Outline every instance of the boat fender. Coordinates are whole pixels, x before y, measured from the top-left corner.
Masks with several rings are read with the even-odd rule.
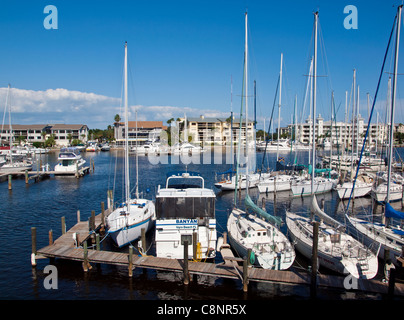
[[[251,265],[254,265],[255,261],[255,255],[254,251],[251,251],[250,258],[249,256],[249,261]]]

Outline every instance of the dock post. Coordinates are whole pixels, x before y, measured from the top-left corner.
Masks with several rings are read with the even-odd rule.
[[[311,281],[311,285],[310,292],[311,298],[315,298],[316,296],[317,279],[318,261],[318,238],[319,226],[319,222],[315,221],[313,223],[313,239],[312,256],[312,260]]]
[[[194,231],[192,235],[193,252],[193,258],[196,262],[197,258],[197,233]]]
[[[87,271],[92,269],[92,267],[88,260],[88,252],[87,241],[84,241],[83,244],[84,253],[83,251],[84,256],[83,263],[83,268],[84,272],[88,272]]]
[[[227,244],[227,232],[225,232],[227,231],[223,232],[223,244]]]
[[[391,267],[390,272],[388,284],[388,298],[391,299],[392,299],[394,295],[395,283],[396,273],[396,269]]]
[[[266,199],[264,196],[262,199],[262,209],[265,210],[266,206]]]
[[[25,183],[28,184],[29,183],[28,170],[25,170]]]
[[[95,230],[95,211],[93,210],[91,211],[90,224],[89,228],[91,231]]]
[[[49,231],[49,245],[52,245],[53,243],[53,233],[52,229],[50,230]]]
[[[129,252],[128,259],[129,265],[128,267],[129,277],[132,277],[133,275],[133,260],[132,262],[133,254],[133,247],[131,244],[129,247]]]
[[[141,234],[142,250],[144,254],[145,254],[147,250],[146,243],[146,232],[145,228],[142,228],[141,230]]]
[[[99,251],[100,251],[100,237],[99,233],[96,233],[95,237],[96,239],[96,250]]]
[[[10,173],[8,176],[8,190],[12,190],[12,176]]]
[[[188,242],[186,239],[184,242],[184,264],[183,268],[184,278],[184,285],[188,285],[189,283],[189,279],[188,256]]]
[[[77,223],[79,223],[81,219],[80,216],[80,210],[77,210]]]
[[[105,207],[104,202],[101,202],[101,222],[102,226],[105,226]]]
[[[36,265],[36,261],[35,256],[37,252],[36,245],[36,227],[31,227],[31,235],[32,249],[31,260],[31,264],[34,268]]]
[[[64,216],[62,217],[61,218],[61,224],[62,230],[62,234],[65,234],[66,233],[66,229],[65,218]]]
[[[245,257],[243,261],[243,292],[247,292],[248,290],[248,261],[249,257]]]

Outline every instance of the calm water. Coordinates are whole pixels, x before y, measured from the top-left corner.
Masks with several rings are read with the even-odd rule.
[[[61,217],[65,217],[67,229],[71,228],[76,222],[76,211],[80,210],[82,220],[88,220],[92,210],[100,213],[100,202],[106,202],[107,190],[115,188],[115,201],[122,197],[122,152],[112,151],[111,152],[83,153],[84,159],[94,161],[95,171],[80,179],[72,177],[52,177],[36,183],[32,181],[26,186],[24,179],[13,180],[12,191],[7,190],[7,182],[0,183],[2,190],[0,194],[0,299],[22,299],[26,300],[45,299],[113,299],[126,300],[130,299],[159,300],[202,299],[206,300],[227,299],[306,299],[309,295],[309,287],[250,283],[248,295],[243,295],[241,281],[199,277],[191,283],[188,289],[184,289],[181,274],[174,274],[149,270],[136,269],[132,279],[128,277],[126,268],[102,265],[94,268],[87,275],[82,271],[81,263],[55,260],[58,272],[58,290],[45,290],[43,283],[46,276],[43,272],[44,267],[50,263],[48,259],[39,260],[35,273],[30,265],[31,244],[31,227],[37,227],[37,249],[48,245],[48,231],[52,228],[54,239],[61,235]],[[205,178],[205,186],[213,189],[217,192],[216,213],[219,236],[226,230],[227,215],[232,206],[234,199],[234,193],[220,193],[214,188],[215,177],[214,173],[227,170],[230,165],[222,164],[191,164],[187,165],[187,170],[200,172]],[[177,170],[185,170],[185,164],[151,164],[147,157],[139,157],[139,189],[148,198],[153,198],[158,185],[165,183],[166,172]],[[266,200],[266,207],[268,211],[283,217],[286,208],[299,211],[306,210],[309,199],[290,199],[286,194],[278,194],[276,201],[270,194]],[[348,293],[319,289],[318,296],[324,299],[378,299],[379,295],[366,295],[362,293]],[[335,213],[342,208],[342,204],[337,201],[335,192],[319,197],[324,198],[326,211]],[[57,152],[41,156],[42,163],[49,163],[53,168],[57,158]],[[251,197],[261,205],[263,195],[259,195],[256,189],[251,189]],[[307,261],[300,256],[296,263],[296,268],[307,268]],[[359,207],[370,205],[370,199],[363,199],[354,204]],[[119,250],[107,239],[101,244],[105,248]],[[268,158],[270,169],[274,166],[276,155],[271,153]],[[261,165],[262,153],[257,155],[257,164]],[[153,233],[148,235],[148,244],[152,243]],[[299,160],[304,162],[307,158],[307,154],[303,154]],[[134,187],[135,175],[133,170],[131,180]],[[153,254],[154,247],[150,247],[149,254]],[[336,213],[337,218],[342,218],[342,214]],[[281,229],[286,233],[286,224]],[[130,161],[135,162],[133,155]]]

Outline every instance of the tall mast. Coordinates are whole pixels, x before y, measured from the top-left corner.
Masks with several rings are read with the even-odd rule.
[[[279,159],[279,148],[280,130],[280,119],[281,101],[282,82],[282,71],[283,57],[283,53],[281,53],[280,71],[279,82],[279,92],[278,111],[278,133],[277,137],[278,141],[277,146],[277,162]]]
[[[401,16],[402,4],[398,8],[397,16],[396,35],[395,57],[394,64],[393,84],[392,89],[392,100],[390,128],[390,133],[389,137],[390,141],[389,148],[388,171],[388,178],[387,191],[386,202],[388,203],[390,199],[390,195],[391,173],[391,169],[393,157],[393,144],[394,140],[393,137],[394,121],[396,90],[397,75],[398,65],[399,43],[400,32],[401,22]]]
[[[246,193],[248,196],[249,175],[249,171],[248,173],[249,168],[248,164],[249,160],[248,153],[249,153],[248,144],[248,29],[247,24],[248,26],[248,21],[247,12],[245,12],[245,67],[245,94],[246,116],[246,134],[245,138],[246,156]]]
[[[316,142],[315,144],[316,138],[315,130],[316,114],[316,97],[317,75],[317,42],[318,16],[318,12],[314,12],[314,31],[315,35],[314,40],[314,48],[313,71],[313,118],[312,122],[313,126],[313,130],[312,153],[312,170],[311,189],[311,193],[314,194],[314,180],[315,176],[316,156]]]
[[[138,134],[137,136],[138,131],[138,127],[137,112],[137,108],[135,111],[136,133],[136,189],[135,194],[136,192],[136,198],[139,199],[138,179]]]
[[[128,211],[129,210],[130,190],[129,167],[129,149],[128,136],[129,138],[128,131],[129,131],[128,126],[128,87],[127,64],[127,42],[125,42],[125,48],[124,71],[124,97],[125,119],[125,193]]]

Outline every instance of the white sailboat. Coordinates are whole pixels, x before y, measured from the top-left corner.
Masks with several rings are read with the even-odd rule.
[[[369,194],[371,190],[374,183],[374,178],[370,175],[365,173],[357,177],[355,184],[355,189],[353,181],[347,181],[339,184],[334,188],[337,192],[339,199],[346,199],[350,198],[352,192],[352,197],[355,198],[363,197]],[[353,192],[352,191],[353,188]]]
[[[363,238],[366,243],[370,244],[375,243],[380,245],[379,256],[382,259],[390,259],[396,265],[401,265],[396,259],[402,255],[402,248],[404,244],[403,238],[404,234],[404,230],[398,225],[394,225],[390,219],[404,219],[404,213],[394,210],[389,203],[393,199],[394,193],[393,187],[398,186],[398,184],[391,184],[392,174],[393,148],[393,126],[390,126],[389,143],[388,172],[387,183],[383,184],[385,187],[385,198],[381,200],[385,203],[385,208],[382,222],[370,221],[350,216],[346,213],[347,218],[358,234],[358,237]],[[393,87],[392,89],[391,118],[390,123],[394,123],[394,118],[396,99],[397,69],[398,71],[398,57],[401,23],[402,4],[397,8],[396,25],[396,39],[394,65]]]
[[[246,207],[258,214],[257,216],[242,210],[236,207],[232,210],[228,218],[227,227],[229,242],[233,249],[241,256],[246,256],[251,249],[251,256],[247,258],[254,264],[263,268],[281,270],[287,269],[293,264],[295,257],[295,253],[293,247],[285,235],[280,230],[277,225],[280,225],[281,221],[278,217],[270,215],[255,205],[248,194],[248,184],[246,184],[246,194],[245,203]],[[246,124],[248,120],[248,112],[247,63],[248,59],[247,22],[247,13],[245,13],[245,53],[244,68],[246,115]],[[237,166],[237,170],[236,178],[238,173],[240,150],[239,144]],[[240,120],[241,123],[243,107],[241,105]],[[248,158],[247,160],[246,174],[248,178]],[[235,204],[237,204],[237,191],[235,193]],[[235,190],[237,190],[237,184],[238,179],[235,178],[236,186]],[[246,149],[248,150],[248,143],[246,143]]]
[[[345,233],[343,225],[330,217],[323,211],[319,207],[315,195],[313,195],[312,206],[314,213],[320,217],[321,221],[319,228],[318,243],[318,258],[320,265],[329,269],[343,274],[348,272],[357,279],[371,279],[376,276],[378,269],[378,262],[377,255],[368,248],[351,236]],[[301,254],[310,259],[312,255],[313,237],[313,228],[311,219],[288,211],[286,211],[286,223],[291,237],[297,249]]]
[[[128,101],[127,78],[127,44],[125,41],[124,83],[124,95],[125,117],[125,201],[106,218],[108,233],[119,247],[129,244],[141,236],[141,230],[144,228],[146,232],[153,227],[155,220],[155,204],[150,200],[139,198],[138,183],[136,183],[136,198],[132,200],[130,193],[129,157],[128,130]],[[138,166],[136,169],[136,177],[138,181]]]

